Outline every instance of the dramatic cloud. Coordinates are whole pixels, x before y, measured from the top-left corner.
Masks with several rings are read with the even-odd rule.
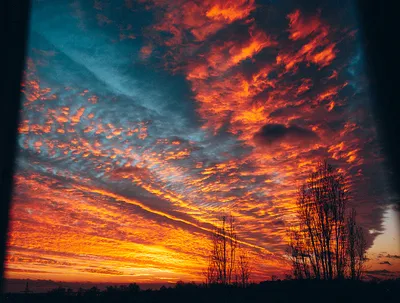
[[[278,144],[285,141],[290,144],[291,143],[297,144],[298,143],[306,143],[318,140],[318,136],[312,131],[293,125],[287,127],[281,124],[265,124],[254,136],[255,142],[261,145],[269,145]]]
[[[379,245],[374,251],[390,253],[391,269],[400,266],[395,259],[399,250],[382,248],[391,245],[376,240],[385,233],[384,215],[394,198],[387,182],[389,173],[382,166],[383,159],[371,113],[367,79],[364,74],[362,51],[350,0],[347,4],[288,1],[156,0],[124,1],[37,1],[33,3],[27,62],[21,89],[23,94],[18,143],[18,158],[6,265],[8,278],[41,278],[70,281],[151,282],[201,281],[210,247],[209,236],[222,214],[230,213],[236,217],[241,245],[246,246],[255,265],[253,279],[257,281],[285,273],[291,268],[286,256],[287,225],[293,224],[297,189],[320,160],[327,158],[348,178],[352,196],[349,207],[355,207],[370,246]],[[371,254],[372,270],[382,269],[375,258]]]

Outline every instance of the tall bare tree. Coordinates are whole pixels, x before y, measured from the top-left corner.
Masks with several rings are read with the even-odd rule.
[[[209,258],[209,262],[206,274],[207,283],[230,284],[233,282],[233,275],[235,271],[236,261],[236,252],[238,245],[235,227],[235,219],[231,216],[222,216],[220,226],[217,227],[212,234],[212,249]]]
[[[236,228],[236,222],[233,216],[222,216],[219,226],[215,228],[215,229],[211,236],[212,244],[207,269],[204,274],[205,274],[207,284],[215,284],[215,283],[227,285],[237,283],[243,286],[247,286],[249,282],[250,272],[250,263],[248,258],[246,249],[243,247],[239,247]]]
[[[208,263],[207,268],[204,273],[205,279],[205,283],[208,285],[214,284],[218,282],[218,273],[216,263],[215,263],[213,255],[211,254],[208,259]]]
[[[366,241],[361,227],[357,226],[356,221],[356,212],[353,208],[347,221],[348,237],[347,247],[347,251],[349,259],[349,274],[351,279],[356,280],[360,279],[363,271],[366,258],[365,255],[366,245]]]
[[[251,268],[250,259],[247,251],[244,247],[240,246],[239,249],[237,264],[236,281],[236,283],[240,286],[244,288],[248,286],[250,281]]]
[[[352,265],[349,246],[349,230],[348,226],[351,222],[346,219],[346,208],[349,198],[349,190],[343,174],[324,161],[319,163],[316,171],[310,174],[306,182],[299,188],[297,203],[297,212],[300,223],[296,229],[289,230],[289,249],[293,264],[294,275],[298,278],[333,279],[341,279],[345,277],[348,266],[348,259]],[[363,255],[365,248],[361,228],[353,227],[354,247],[352,254]],[[358,257],[353,261],[357,260],[357,268],[361,268],[365,258]]]
[[[307,279],[311,278],[311,267],[313,267],[315,274],[317,271],[315,267],[315,262],[313,262],[315,257],[310,250],[311,250],[310,245],[306,244],[307,238],[306,233],[308,232],[302,224],[297,228],[299,229],[291,228],[289,231],[289,255],[292,261],[293,275],[298,279]]]

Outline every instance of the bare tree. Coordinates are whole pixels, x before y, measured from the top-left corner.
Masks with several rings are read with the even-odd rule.
[[[244,288],[248,286],[250,281],[250,276],[251,270],[250,259],[247,251],[244,247],[240,247],[239,250],[238,258],[237,271],[236,278],[237,276],[236,283],[239,285]]]
[[[236,252],[238,245],[237,237],[235,227],[235,219],[231,216],[222,216],[220,226],[216,228],[212,234],[212,249],[209,258],[208,268],[206,274],[205,272],[206,278],[208,284],[217,283],[226,285],[232,283],[234,277],[236,262]]]
[[[366,243],[363,232],[361,227],[357,226],[356,219],[356,213],[355,209],[352,209],[350,215],[347,220],[348,237],[347,246],[347,251],[349,259],[349,274],[351,279],[356,280],[362,279],[361,278],[364,266],[366,260],[365,253],[366,248]]]
[[[363,255],[366,249],[362,234],[362,230],[358,227],[354,227],[352,231],[354,239],[353,248],[349,248],[349,230],[348,226],[352,221],[346,220],[346,208],[349,198],[349,190],[343,174],[324,161],[319,164],[317,170],[310,174],[305,184],[299,188],[297,203],[297,211],[299,222],[298,226],[289,230],[289,252],[292,259],[293,273],[296,278],[335,279],[344,279],[348,266],[348,259],[355,270],[356,263],[361,273],[363,257],[354,257]]]
[[[209,255],[208,265],[206,270],[204,273],[205,279],[206,279],[205,283],[208,285],[217,283],[218,281],[218,273],[216,264],[212,255],[210,257]]]
[[[229,256],[225,259],[227,262],[227,278],[226,280],[227,284],[231,284],[233,281],[233,276],[235,272],[236,263],[237,259],[237,253],[238,245],[236,227],[234,217],[230,215],[227,219],[227,234],[229,241],[229,246],[224,248],[229,252]]]
[[[208,266],[204,273],[206,280],[206,284],[224,284],[222,285],[235,284],[244,287],[248,286],[250,282],[251,271],[250,260],[248,252],[244,246],[239,244],[237,236],[236,225],[237,224],[233,216],[222,216],[218,227],[216,227],[211,236],[212,246],[209,257]]]
[[[289,230],[289,255],[292,261],[293,274],[295,278],[300,279],[308,279],[312,277],[311,270],[311,266],[313,266],[313,255],[310,251],[310,245],[306,244],[307,236],[306,231],[303,225],[300,225],[297,230],[293,228]]]

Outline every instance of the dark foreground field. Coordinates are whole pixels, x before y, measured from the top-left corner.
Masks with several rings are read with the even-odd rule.
[[[202,285],[178,283],[176,286],[168,288],[163,287],[159,290],[140,290],[136,284],[122,287],[109,287],[103,292],[94,287],[86,290],[81,289],[76,292],[67,289],[61,288],[42,294],[27,294],[21,293],[3,295],[2,302],[53,302],[57,303],[70,302],[172,302],[239,302],[243,303],[252,302],[305,302],[309,303],[316,302],[399,302],[400,296],[400,279],[377,282],[334,281],[330,282],[318,281],[285,281],[263,282],[259,284],[253,284],[246,288],[213,286],[207,287]]]

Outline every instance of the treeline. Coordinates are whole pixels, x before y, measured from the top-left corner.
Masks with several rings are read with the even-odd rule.
[[[251,266],[247,250],[244,246],[239,243],[236,230],[235,220],[233,216],[222,216],[220,226],[215,229],[211,236],[212,244],[212,248],[208,260],[208,266],[205,272],[204,271],[206,285],[220,284],[225,285],[234,285],[244,287],[248,286],[250,280]]]
[[[367,245],[362,228],[356,223],[356,212],[354,208],[349,208],[351,197],[349,181],[342,171],[331,166],[327,161],[319,162],[316,170],[310,174],[298,191],[295,214],[297,223],[287,228],[287,232],[289,240],[287,254],[292,264],[292,275],[297,279],[327,280],[342,279],[360,280],[363,274],[365,263],[367,259],[365,255]],[[252,265],[245,246],[239,245],[235,219],[231,216],[222,216],[220,224],[211,235],[212,247],[209,257],[208,267],[205,273],[205,281],[207,285],[215,284],[230,285],[245,287],[250,283]]]
[[[318,165],[317,170],[310,174],[304,185],[299,188],[297,202],[297,214],[298,224],[289,229],[289,246],[288,253],[291,258],[294,276],[299,279],[318,279],[328,280],[349,278],[353,280],[358,280],[362,278],[365,263],[367,259],[365,254],[367,245],[362,228],[356,223],[356,212],[354,208],[348,209],[348,205],[350,201],[350,180],[346,180],[344,173],[324,161]]]
[[[245,288],[237,286],[216,284],[212,285],[179,282],[173,287],[163,287],[158,290],[142,290],[136,285],[116,287],[109,287],[105,290],[101,291],[95,287],[88,289],[81,289],[76,292],[63,288],[58,288],[45,294],[6,294],[1,298],[1,302],[10,303],[45,303],[49,302],[64,303],[68,302],[75,303],[135,302],[139,303],[184,302],[207,302],[211,303],[218,302],[240,303],[247,302],[263,302],[280,303],[305,302],[309,303],[320,302],[353,302],[397,302],[400,294],[400,279],[395,280],[386,280],[378,282],[369,282],[346,280],[283,280],[262,282],[258,284],[251,283]]]
[[[350,185],[343,172],[324,162],[319,163],[317,168],[307,179],[299,189],[295,211],[297,222],[287,230],[289,238],[287,255],[292,265],[292,273],[287,275],[287,279],[282,281],[275,277],[270,281],[257,284],[251,282],[251,272],[257,265],[252,263],[245,245],[238,239],[237,224],[232,216],[222,216],[219,224],[211,234],[211,245],[207,268],[204,271],[204,284],[178,282],[175,287],[163,287],[159,290],[141,290],[137,284],[117,287],[111,286],[102,292],[95,287],[75,292],[70,289],[58,288],[46,294],[10,294],[5,297],[5,302],[179,302],[256,302],[260,301],[283,302],[397,302],[400,294],[400,279],[377,282],[361,282],[366,260],[365,252],[367,247],[362,228],[356,223],[356,211],[349,207],[351,198]]]

